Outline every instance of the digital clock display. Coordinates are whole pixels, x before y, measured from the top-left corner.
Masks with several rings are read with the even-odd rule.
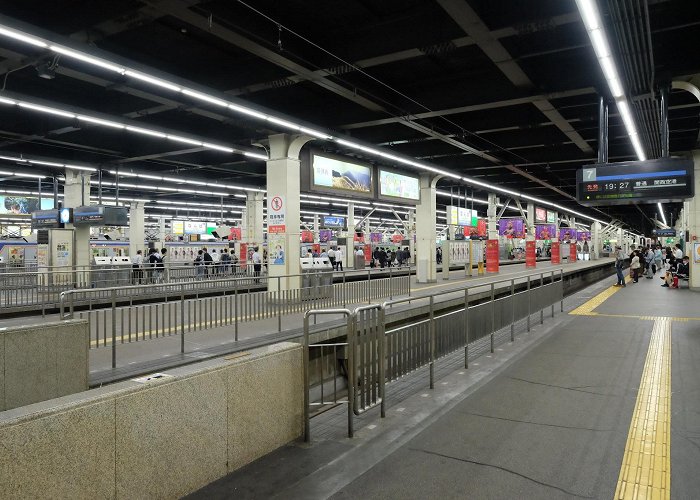
[[[579,203],[590,206],[624,204],[639,202],[663,202],[680,201],[694,196],[694,184],[693,179],[694,165],[692,161],[678,158],[665,158],[640,162],[626,162],[611,164],[589,165],[577,171],[577,196]]]

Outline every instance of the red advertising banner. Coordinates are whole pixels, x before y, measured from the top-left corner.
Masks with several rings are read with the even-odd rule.
[[[363,243],[364,243],[364,234],[362,233],[355,233],[354,236],[354,242]]]
[[[570,245],[569,256],[569,263],[576,262],[577,258],[577,247],[575,243],[571,243]]]
[[[526,241],[526,268],[536,268],[536,243],[534,240]]]
[[[363,249],[364,250],[365,260],[366,262],[370,262],[372,258],[372,250],[370,245],[365,245]]]
[[[240,227],[230,227],[229,241],[240,241],[241,237],[242,231]]]
[[[302,243],[313,243],[314,239],[314,235],[312,231],[307,230],[303,230],[301,233],[301,239]]]
[[[319,243],[316,243],[312,245],[312,254],[316,256],[319,256],[321,252],[321,247]]]
[[[558,242],[552,242],[551,245],[551,263],[554,264],[560,264],[561,262],[560,243]]]
[[[487,240],[486,245],[486,271],[489,273],[499,273],[499,244],[498,240]]]
[[[477,233],[479,237],[486,237],[487,235],[487,220],[485,219],[479,219],[477,223]]]
[[[239,257],[239,261],[240,265],[245,265],[247,264],[248,252],[248,246],[245,242],[240,244]]]
[[[401,243],[403,240],[403,235],[399,234],[395,234],[391,236],[391,241],[394,243]]]

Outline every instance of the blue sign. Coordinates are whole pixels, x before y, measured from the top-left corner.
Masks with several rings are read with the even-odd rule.
[[[323,216],[323,225],[327,227],[345,227],[345,217],[327,216]]]
[[[653,229],[651,233],[655,236],[676,237],[677,234],[675,229]]]

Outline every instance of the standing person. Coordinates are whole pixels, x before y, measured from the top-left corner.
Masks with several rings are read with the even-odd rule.
[[[211,268],[213,263],[213,259],[211,255],[209,253],[207,248],[206,247],[202,249],[203,251],[204,273],[205,277],[212,273],[213,272],[209,269]]]
[[[219,253],[217,253],[216,249],[213,249],[211,254],[212,260],[212,270],[213,274],[218,274],[220,271],[220,257]]]
[[[616,248],[616,255],[615,253],[616,259],[615,264],[617,275],[617,282],[615,286],[619,286],[626,287],[625,280],[623,273],[623,269],[625,260],[625,256],[621,246],[618,245]]]
[[[357,264],[362,263],[361,268],[365,268],[365,258],[363,249],[359,247],[356,247],[355,256],[355,261]]]
[[[683,252],[679,244],[676,244],[674,249],[673,252],[674,257],[679,263],[683,258]]]
[[[639,274],[640,266],[641,268],[639,253],[635,250],[632,255],[630,267],[632,274],[633,282],[638,283]]]
[[[389,267],[392,267],[394,264],[395,259],[396,261],[397,254],[396,256],[396,251],[392,249],[390,252],[389,257]]]
[[[143,277],[142,264],[143,266],[143,259],[142,250],[137,250],[136,254],[132,260],[132,280],[133,284],[140,285],[142,281]]]
[[[262,267],[262,257],[259,252],[259,248],[255,247],[253,252],[252,259],[254,271],[255,283],[259,283],[261,279],[259,279]]]
[[[654,250],[654,263],[655,267],[654,272],[656,273],[657,269],[659,272],[662,268],[663,255],[661,250],[661,246],[659,244]]]
[[[335,254],[335,260],[336,270],[341,271],[343,271],[343,265],[342,261],[343,255],[341,250],[340,247],[336,247]]]
[[[383,268],[386,266],[387,258],[387,254],[384,248],[379,248],[379,253],[380,267]]]
[[[411,255],[409,247],[405,247],[404,250],[404,260],[406,263],[406,265],[410,267],[411,263]]]
[[[169,267],[170,258],[167,254],[168,252],[166,248],[162,248],[160,253],[160,257],[165,281],[169,282]]]
[[[336,255],[335,250],[336,249],[332,248],[328,251],[327,256],[330,262],[331,266],[335,271],[336,267]]]
[[[197,253],[197,257],[194,260],[193,264],[195,267],[195,274],[198,279],[200,279],[204,276],[205,272],[204,262],[203,255],[204,251],[200,249]]]
[[[404,258],[404,251],[399,247],[397,250],[396,255],[398,266],[398,267],[402,267],[403,266]]]
[[[221,272],[224,274],[228,274],[230,265],[231,257],[228,252],[228,249],[223,249],[220,259]]]
[[[653,279],[655,272],[655,260],[654,251],[649,247],[647,249],[645,257],[644,257],[647,264],[646,275],[646,279]]]
[[[160,255],[156,249],[150,249],[149,262],[153,269],[153,281],[157,283],[162,281],[163,265],[162,260]]]

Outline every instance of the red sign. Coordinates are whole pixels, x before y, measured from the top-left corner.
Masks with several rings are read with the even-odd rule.
[[[364,243],[364,234],[362,233],[355,233],[354,236],[354,242],[363,243]]]
[[[229,241],[240,241],[241,239],[242,234],[241,229],[240,227],[231,227],[229,237],[228,236]]]
[[[312,253],[317,256],[320,255],[321,251],[321,247],[319,243],[317,243],[312,245]]]
[[[391,241],[395,243],[401,243],[403,240],[403,235],[399,234],[395,234],[391,236]]]
[[[366,262],[370,262],[372,258],[372,253],[371,246],[369,245],[365,245],[363,251],[364,249],[365,260]]]
[[[248,245],[244,243],[240,243],[239,257],[239,261],[241,265],[245,265],[247,262],[247,255],[248,257],[247,249]]]
[[[486,271],[490,273],[495,273],[499,272],[499,249],[498,240],[487,240],[486,245]]]
[[[571,243],[573,244],[570,244],[569,257],[569,263],[576,262],[577,258],[577,248],[576,244]]]
[[[314,239],[314,235],[312,231],[307,230],[303,230],[301,233],[301,239],[303,243],[313,243]]]
[[[536,268],[536,242],[533,240],[527,240],[526,243],[526,268]]]
[[[560,264],[561,262],[560,243],[558,242],[552,242],[551,245],[551,263],[554,264]]]
[[[487,235],[487,220],[485,219],[479,219],[477,223],[477,233],[479,237],[486,237]]]

